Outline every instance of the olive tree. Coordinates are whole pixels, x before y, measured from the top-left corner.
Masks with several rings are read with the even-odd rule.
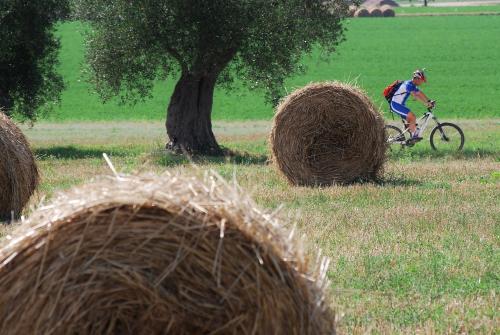
[[[299,70],[301,57],[318,46],[327,52],[333,52],[335,47],[343,38],[342,20],[347,14],[347,3],[342,0],[324,1],[314,0],[74,0],[76,17],[90,22],[87,56],[92,81],[103,99],[119,96],[125,101],[137,102],[149,95],[155,80],[172,75],[179,77],[167,109],[166,129],[169,139],[168,148],[203,154],[220,154],[221,150],[212,132],[211,117],[214,88],[217,84],[230,85],[235,77],[254,88],[264,88],[269,100],[276,100],[282,92],[284,79]]]
[[[56,72],[58,57],[59,42],[54,35],[54,25],[61,16],[68,12],[68,3],[63,0],[38,0],[34,1],[18,0],[0,0],[0,108],[9,114],[16,113],[23,117],[34,120],[41,110],[48,109],[59,99],[63,84],[62,78]]]

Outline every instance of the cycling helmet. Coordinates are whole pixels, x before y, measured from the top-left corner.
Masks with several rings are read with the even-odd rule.
[[[425,83],[426,81],[426,77],[424,73],[424,69],[422,70],[418,69],[413,72],[413,79],[422,79]]]

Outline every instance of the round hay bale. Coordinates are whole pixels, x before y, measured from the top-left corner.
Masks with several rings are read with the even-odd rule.
[[[382,15],[385,17],[395,17],[395,12],[392,7],[388,5],[385,5],[381,7]]]
[[[264,213],[234,185],[229,185],[215,175],[209,173],[204,180],[177,174],[159,176],[105,178],[61,195],[50,205],[37,211],[0,250],[0,334],[285,334],[334,334],[334,315],[325,302],[326,272],[327,264],[324,260],[313,266],[298,243],[271,214]]]
[[[369,11],[370,16],[373,17],[382,17],[382,12],[379,7],[372,7],[368,9]]]
[[[354,14],[354,17],[369,17],[370,15],[369,11],[365,8],[358,8]]]
[[[349,17],[354,17],[356,12],[358,8],[356,5],[350,5],[348,11],[349,9]]]
[[[0,110],[0,221],[10,220],[13,214],[14,218],[19,218],[24,207],[37,187],[39,180],[38,170],[32,153],[29,145],[25,137],[17,126]]]
[[[338,82],[326,82],[324,83],[314,83],[295,91],[283,100],[277,109],[271,134],[270,141],[274,162],[291,184],[311,186],[318,185],[329,185],[333,183],[348,184],[356,181],[377,179],[382,170],[386,155],[386,148],[383,118],[367,96],[359,89],[350,85]]]

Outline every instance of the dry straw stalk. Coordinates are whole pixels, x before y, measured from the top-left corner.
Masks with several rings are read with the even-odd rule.
[[[347,184],[358,181],[377,179],[380,175],[386,158],[386,148],[383,118],[368,97],[358,88],[352,85],[338,82],[312,83],[292,93],[281,102],[277,109],[270,138],[271,149],[274,163],[291,184],[311,186],[320,185],[329,185],[334,183]]]
[[[14,218],[19,218],[24,207],[35,190],[39,182],[39,173],[32,153],[29,145],[25,137],[17,126],[0,110],[0,221],[10,220],[13,213]]]
[[[159,176],[105,178],[61,195],[51,204],[38,210],[2,247],[0,253],[0,334],[330,334],[334,333],[334,315],[325,302],[327,261],[323,260],[311,263],[293,235],[288,233],[274,216],[261,211],[236,185],[229,185],[213,173],[207,173],[203,179],[169,173]]]

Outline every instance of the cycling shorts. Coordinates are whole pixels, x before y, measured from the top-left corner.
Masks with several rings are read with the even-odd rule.
[[[392,102],[391,101],[390,106],[391,111],[399,115],[404,119],[406,119],[407,115],[410,111],[410,109],[403,105],[396,102]]]

